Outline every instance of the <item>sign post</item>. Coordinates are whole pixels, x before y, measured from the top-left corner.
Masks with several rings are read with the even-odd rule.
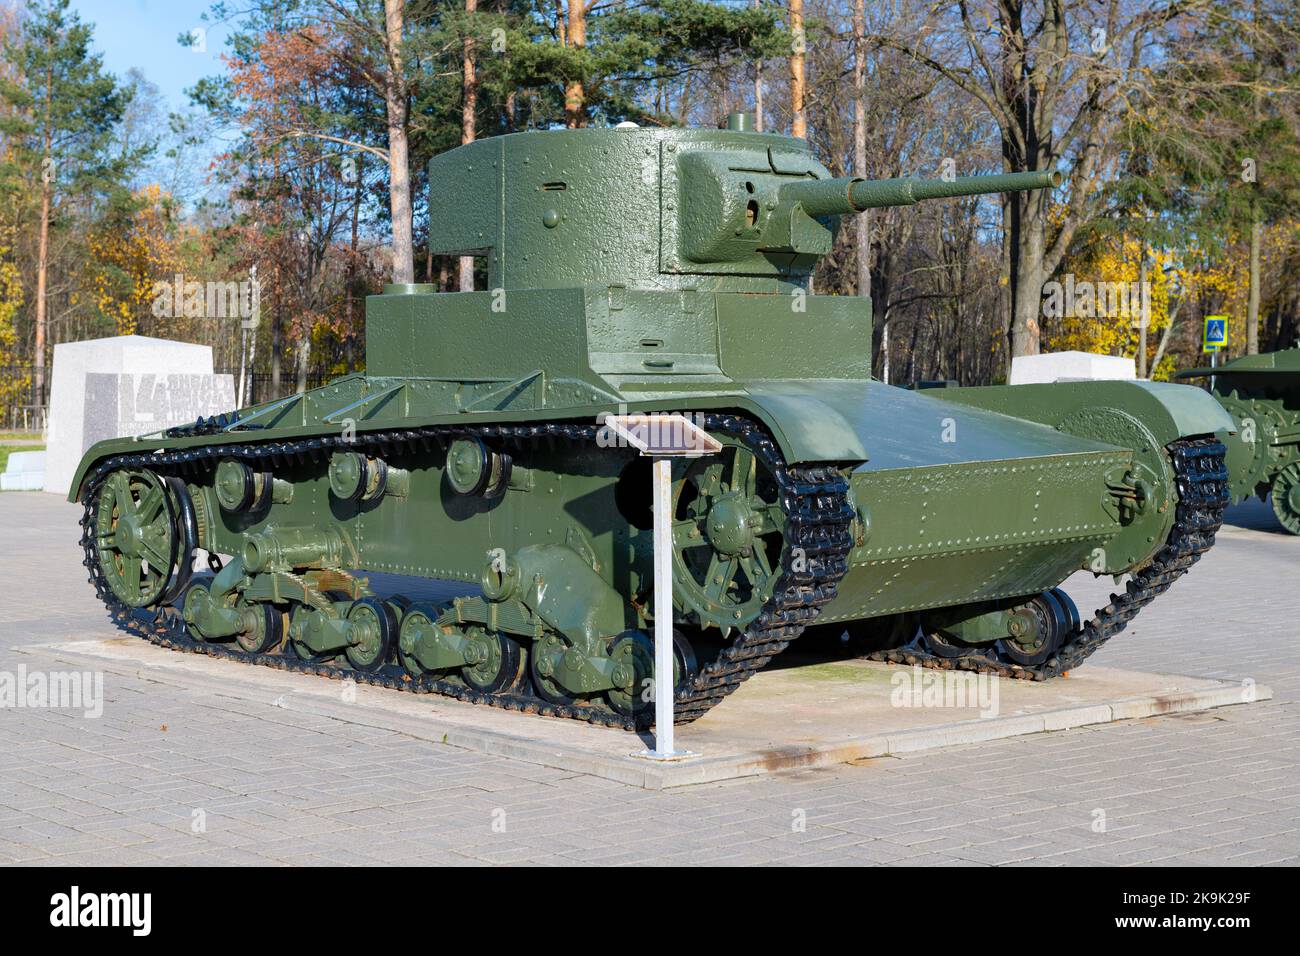
[[[674,689],[673,639],[671,497],[671,464],[674,457],[699,457],[720,453],[722,444],[684,415],[656,413],[605,416],[603,425],[622,443],[635,448],[644,456],[652,458],[652,489],[654,562],[654,641],[655,749],[642,751],[636,755],[658,760],[680,759],[695,754],[675,750],[673,705]]]
[[[1217,368],[1217,356],[1228,344],[1228,315],[1206,315],[1204,321],[1202,344],[1202,352],[1211,354],[1211,368]],[[1214,388],[1214,377],[1211,375],[1210,386]]]

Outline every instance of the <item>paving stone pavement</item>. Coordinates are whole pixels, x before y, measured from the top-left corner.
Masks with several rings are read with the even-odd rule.
[[[1256,503],[1237,509],[1207,559],[1099,653],[1111,665],[1269,683],[1275,700],[1212,712],[1123,722],[675,791],[649,792],[590,777],[417,741],[402,735],[108,673],[104,675],[104,714],[92,720],[73,710],[0,708],[0,862],[34,864],[725,864],[1295,864],[1300,857],[1300,540],[1281,533],[1269,511]],[[41,493],[0,493],[0,672],[40,660],[15,648],[112,632],[79,566],[77,507]],[[1111,581],[1079,575],[1066,586],[1085,612],[1103,602]]]

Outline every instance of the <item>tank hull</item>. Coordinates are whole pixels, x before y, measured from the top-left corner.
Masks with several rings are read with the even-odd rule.
[[[851,628],[927,620],[936,612],[965,614],[985,629],[1050,592],[1080,567],[1109,573],[1145,568],[1167,541],[1180,494],[1169,447],[1186,425],[1182,394],[1106,388],[1053,389],[1034,422],[1001,413],[1006,389],[912,392],[872,382],[803,379],[754,381],[731,392],[599,408],[428,415],[410,405],[445,383],[355,376],[296,397],[163,435],[105,443],[89,452],[71,494],[87,503],[87,529],[103,529],[105,483],[126,472],[139,484],[126,500],[145,502],[155,473],[176,485],[175,506],[194,510],[195,537],[179,546],[228,556],[214,580],[175,593],[186,619],[206,642],[284,631],[283,646],[313,667],[355,652],[361,627],[347,617],[372,598],[370,572],[463,582],[463,600],[421,613],[439,624],[411,637],[414,658],[401,657],[394,636],[378,641],[379,650],[442,693],[465,685],[440,683],[448,660],[469,668],[483,652],[474,634],[498,634],[523,659],[555,640],[556,677],[531,675],[549,693],[543,712],[636,725],[636,715],[589,708],[591,694],[616,694],[613,659],[651,625],[652,553],[647,461],[607,440],[599,415],[612,410],[682,410],[728,440],[719,461],[681,460],[674,466],[675,624],[696,644],[719,654],[697,670],[696,684],[681,690],[684,720],[704,712],[814,620]],[[467,489],[462,469],[465,444],[508,462],[508,469]],[[841,448],[851,460],[799,465],[789,459],[824,448]],[[392,603],[393,635],[421,617]],[[743,542],[719,531],[719,513],[746,526]],[[252,605],[284,617],[280,625],[249,624]],[[1108,402],[1145,412],[1144,423]],[[91,563],[110,553],[88,547]]]

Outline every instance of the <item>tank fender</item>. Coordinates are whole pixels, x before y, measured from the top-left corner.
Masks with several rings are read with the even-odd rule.
[[[763,383],[748,386],[749,399],[740,403],[759,418],[770,428],[788,463],[811,462],[861,463],[868,460],[868,455],[859,435],[846,417],[799,384],[792,383]]]
[[[1078,421],[1086,417],[1089,409],[1118,409],[1139,420],[1162,446],[1181,438],[1236,431],[1236,422],[1210,394],[1198,388],[1169,383],[1141,381],[1088,381],[1026,385],[939,389],[927,393],[941,399],[974,406],[1055,427],[1072,419]],[[1087,436],[1125,446],[1122,434],[1109,438],[1094,434]]]
[[[142,446],[130,438],[119,438],[106,440],[96,443],[83,454],[75,472],[68,491],[67,500],[71,502],[78,502],[84,490],[85,484],[94,468],[106,459],[119,454],[136,454],[150,450],[146,446]]]
[[[1172,430],[1169,440],[1223,432],[1235,432],[1238,426],[1232,416],[1207,392],[1201,389],[1173,383],[1140,381],[1126,384],[1143,390],[1158,402],[1168,416]]]

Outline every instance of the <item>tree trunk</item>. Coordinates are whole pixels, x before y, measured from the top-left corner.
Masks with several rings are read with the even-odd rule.
[[[33,359],[34,373],[34,395],[36,404],[45,404],[46,366],[46,347],[48,316],[47,298],[49,247],[49,229],[51,214],[54,167],[52,155],[51,104],[53,76],[51,64],[46,71],[44,117],[41,204],[38,245],[38,262]],[[52,44],[47,41],[47,57]]]
[[[565,88],[565,124],[567,128],[578,128],[586,124],[585,104],[585,91],[583,81],[579,78],[568,81]],[[566,46],[577,49],[585,47],[587,4],[587,0],[569,0],[567,26],[564,37]]]
[[[296,387],[296,391],[299,395],[306,391],[307,383],[307,376],[310,357],[311,343],[310,330],[306,329],[299,340],[297,350]]]
[[[807,127],[805,109],[805,58],[804,13],[803,0],[789,0],[790,29],[793,35],[791,55],[789,59],[792,121],[791,126],[792,137],[807,138]]]
[[[359,212],[362,196],[361,180],[358,175],[354,191],[349,252],[345,290],[346,306],[345,335],[345,357],[347,374],[355,370],[355,351],[356,331],[355,327],[356,271],[357,250],[359,239]]]
[[[1249,282],[1248,305],[1246,325],[1246,354],[1257,354],[1259,350],[1258,323],[1260,299],[1261,263],[1261,243],[1263,227],[1256,205],[1251,230],[1249,252]]]
[[[1008,206],[1012,219],[1006,249],[1009,261],[1011,309],[1009,336],[1008,373],[1011,359],[1015,357],[1039,354],[1041,342],[1040,315],[1042,287],[1045,280],[1045,237],[1044,232],[1045,202],[1040,191],[1009,196]]]
[[[250,330],[247,359],[248,379],[246,392],[242,394],[237,404],[243,408],[254,404],[254,389],[257,349],[257,326]]]
[[[1261,211],[1256,197],[1251,204],[1252,219],[1249,252],[1249,284],[1246,329],[1246,354],[1259,354],[1258,321],[1260,298],[1260,254],[1262,227]],[[1254,71],[1256,80],[1252,97],[1252,111],[1256,128],[1260,122],[1262,105],[1259,84],[1262,79],[1262,67],[1257,41],[1253,46]],[[1257,40],[1260,27],[1260,4],[1258,0],[1253,3],[1252,25]],[[1250,185],[1257,192],[1259,187],[1256,182]]]
[[[474,39],[471,32],[473,27],[468,25],[463,48],[463,96],[461,145],[474,141],[476,134],[476,112],[478,87],[474,54]],[[474,290],[474,256],[464,255],[459,258],[458,271],[458,287],[460,292],[469,292]],[[468,23],[472,25],[472,20],[477,8],[477,0],[465,0],[465,9]]]
[[[754,75],[754,130],[761,133],[764,127],[763,118],[763,60],[760,58],[755,60]],[[761,0],[753,0],[753,5],[756,10],[760,7]]]
[[[270,328],[270,390],[272,398],[281,398],[283,335],[281,313],[277,294],[275,303],[273,307]]]
[[[34,352],[34,395],[37,404],[44,404],[44,397],[46,373],[46,346],[48,317],[47,308],[47,281],[49,250],[49,227],[51,214],[52,186],[45,178],[49,175],[49,138],[47,133],[46,142],[46,161],[43,171],[39,227]]]
[[[1139,277],[1139,301],[1138,306],[1139,336],[1137,374],[1139,379],[1148,379],[1147,349],[1148,345],[1149,301],[1147,290],[1147,279],[1148,281],[1146,246],[1144,237],[1141,253]]]
[[[1031,229],[1018,254],[1018,273],[1014,291],[1014,312],[1012,318],[1011,341],[1011,357],[1039,355],[1041,343],[1041,329],[1039,319],[1041,292],[1044,280],[1043,259],[1043,238],[1040,230]]]
[[[888,250],[888,245],[883,245],[870,291],[873,319],[872,333],[873,367],[879,365],[881,381],[888,381],[888,346],[887,325],[889,318],[888,304],[891,291],[891,282],[893,270],[893,260]]]
[[[517,94],[515,86],[511,82],[505,94],[502,107],[502,117],[507,134],[515,131]],[[508,23],[509,0],[498,0],[497,7],[497,12],[503,24]],[[502,69],[506,77],[510,76],[509,58],[505,50],[495,51],[495,43],[493,52],[498,52],[502,58]]]
[[[407,132],[409,105],[401,49],[403,34],[404,0],[384,0],[386,33],[385,44],[388,63],[384,81],[384,91],[389,149],[388,156],[390,175],[390,207],[393,237],[392,282],[401,284],[414,282],[413,226]]]
[[[865,35],[865,0],[855,0],[853,23],[854,45],[854,118],[853,135],[854,165],[853,174],[867,179],[866,158],[866,114],[865,91],[866,68],[865,59],[866,46]],[[855,223],[856,294],[862,297],[870,297],[870,211],[859,213]]]
[[[1162,334],[1151,364],[1152,369],[1158,368],[1166,350],[1180,310],[1186,295],[1184,292],[1169,309],[1167,324]]]

